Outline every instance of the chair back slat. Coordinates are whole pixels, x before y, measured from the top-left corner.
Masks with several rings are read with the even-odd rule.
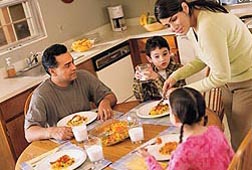
[[[217,87],[218,88],[214,88],[208,91],[203,93],[203,95],[205,99],[206,103],[206,107],[210,109],[216,113],[219,117],[222,122],[224,115],[224,105],[222,99],[222,92],[221,88]],[[209,76],[210,72],[210,71],[209,67],[206,72],[206,77]]]
[[[251,128],[243,140],[235,154],[229,166],[228,170],[252,170],[252,128]]]
[[[29,106],[33,92],[31,92],[28,96],[25,102],[24,109],[24,115],[26,115],[28,111],[29,107]]]

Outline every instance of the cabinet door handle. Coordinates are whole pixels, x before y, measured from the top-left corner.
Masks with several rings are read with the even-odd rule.
[[[9,138],[10,136],[10,134],[7,128],[6,130],[6,134]]]

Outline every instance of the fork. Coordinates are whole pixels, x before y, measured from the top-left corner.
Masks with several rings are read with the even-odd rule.
[[[164,95],[161,88],[158,88],[158,90],[160,94],[162,97],[158,104],[156,106],[162,105],[160,104],[163,103],[165,99],[166,100],[167,99],[165,95],[165,93]]]
[[[41,161],[48,156],[53,154],[57,152],[57,151],[61,148],[58,147],[54,148],[54,149],[47,152],[38,156],[38,157],[32,159],[32,160],[26,162],[33,167],[34,167],[38,164],[41,162],[39,161]]]

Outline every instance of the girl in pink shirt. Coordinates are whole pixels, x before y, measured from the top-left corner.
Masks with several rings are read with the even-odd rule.
[[[169,163],[168,170],[227,170],[229,164],[234,154],[233,150],[229,145],[222,131],[221,131],[216,127],[212,126],[206,127],[207,120],[207,116],[205,114],[205,102],[203,96],[197,91],[191,88],[179,88],[175,90],[170,94],[169,99],[169,104],[171,109],[170,118],[171,122],[176,126],[180,126],[180,131],[179,144],[175,151],[173,152]],[[140,152],[145,159],[149,170],[161,170],[162,168],[155,159],[152,155],[143,149],[141,149]],[[204,117],[204,127],[200,122]]]

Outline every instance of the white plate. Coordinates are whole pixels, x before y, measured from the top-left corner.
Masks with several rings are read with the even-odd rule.
[[[83,112],[78,112],[67,116],[58,121],[57,126],[67,126],[67,122],[72,119],[73,116],[78,115],[87,117],[86,124],[89,124],[94,121],[97,117],[97,113],[92,111],[81,111]]]
[[[158,101],[155,101],[148,103],[142,106],[138,109],[136,113],[138,117],[139,116],[141,118],[157,118],[162,117],[168,115],[169,115],[169,111],[162,113],[164,114],[154,115],[149,115],[150,110],[160,102]]]
[[[83,164],[87,157],[86,153],[80,150],[76,149],[71,149],[73,150],[63,150],[55,153],[48,158],[46,158],[37,165],[35,169],[38,170],[45,170],[50,169],[50,162],[56,161],[59,158],[64,155],[69,155],[70,157],[75,159],[75,162],[70,166],[66,168],[69,170],[73,170],[77,168],[81,165]]]
[[[162,141],[162,143],[160,144],[151,145],[146,147],[146,148],[151,155],[152,155],[157,159],[155,160],[162,161],[169,160],[171,157],[171,155],[164,155],[159,153],[159,149],[163,146],[164,146],[165,143],[170,142],[179,142],[179,134],[170,134],[161,136],[160,137]],[[156,138],[155,138],[151,140],[156,140]],[[150,143],[152,143],[151,141]]]

